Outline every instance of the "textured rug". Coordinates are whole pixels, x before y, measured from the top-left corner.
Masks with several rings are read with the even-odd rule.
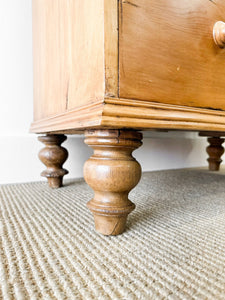
[[[0,186],[0,299],[103,299],[225,299],[225,175],[215,174],[200,170],[176,170],[145,173],[136,189],[131,192],[130,199],[137,204],[136,210],[130,215],[126,232],[122,235],[115,237],[104,237],[94,232],[92,216],[86,207],[86,202],[92,197],[92,192],[82,180],[67,181],[65,187],[57,190],[50,190],[46,183],[40,182]]]

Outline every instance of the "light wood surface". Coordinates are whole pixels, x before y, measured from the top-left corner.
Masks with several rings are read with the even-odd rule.
[[[225,127],[225,112],[221,111],[199,108],[184,106],[172,105],[138,100],[109,98],[105,100],[106,104],[104,107],[103,116],[101,120],[101,126],[107,127],[122,128],[126,127],[145,130],[148,129],[170,129],[191,130],[200,131],[204,130],[219,131],[224,131]]]
[[[141,168],[139,164],[132,156],[132,151],[141,146],[142,134],[134,131],[114,130],[91,130],[85,132],[85,143],[94,149],[94,153],[84,166],[84,177],[86,181],[95,192],[94,197],[87,205],[94,214],[96,230],[105,235],[117,235],[122,233],[125,229],[127,215],[136,207],[128,198],[128,193],[136,186],[140,179],[141,175]]]
[[[68,172],[67,170],[63,169],[63,165],[66,160],[67,160],[68,156],[68,151],[63,147],[60,145],[66,140],[66,136],[61,134],[62,135],[50,135],[42,136],[38,137],[38,140],[45,144],[45,148],[41,149],[39,153],[39,157],[42,162],[42,163],[46,165],[47,169],[42,172],[41,176],[45,177],[48,179],[48,183],[51,188],[58,188],[62,186],[63,182],[63,178]]]
[[[225,70],[224,66],[225,60],[225,51],[216,45],[213,38],[213,26],[218,21],[225,21],[225,2],[221,0],[215,1],[191,0],[185,1],[163,0],[152,1],[146,0],[138,0],[126,1],[120,0],[119,58],[120,98],[138,99],[180,105],[221,109],[225,109]]]
[[[175,129],[225,131],[225,115],[223,111],[201,108],[225,108],[225,70],[223,66],[225,59],[225,51],[216,45],[213,36],[213,26],[222,16],[225,11],[225,3],[218,1],[216,5],[209,1],[203,4],[203,0],[182,1],[178,4],[171,0],[150,2],[146,0],[122,1],[112,0],[77,1],[48,0],[33,0],[34,48],[34,107],[35,117],[30,132],[65,132],[72,133],[89,128],[121,128],[154,129]]]
[[[48,117],[35,121],[31,125],[30,132],[37,133],[59,132],[63,131],[63,133],[70,131],[75,129],[75,131],[79,130],[83,131],[87,128],[91,128],[100,126],[101,122],[103,108],[104,104],[100,101],[99,103],[90,104],[85,106],[78,107],[78,108]]]
[[[98,0],[91,1],[87,0],[65,1],[66,0],[33,0],[33,46],[34,68],[34,120],[38,120],[55,115],[86,104],[96,102],[104,99],[104,0]]]
[[[175,129],[186,130],[205,131],[209,130],[214,131],[225,131],[225,112],[221,111],[183,106],[164,104],[139,100],[110,98],[105,98],[104,104],[98,103],[78,108],[65,113],[56,115],[50,118],[46,118],[42,120],[34,122],[31,127],[30,131],[38,133],[57,132],[61,132],[71,134],[83,131],[88,128],[107,128],[111,129],[126,128],[134,128],[142,130],[153,129]]]

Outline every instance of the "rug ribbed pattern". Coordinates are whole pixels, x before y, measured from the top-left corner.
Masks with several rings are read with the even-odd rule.
[[[115,237],[101,236],[94,231],[92,215],[86,207],[86,202],[92,197],[92,192],[82,180],[67,181],[65,187],[57,190],[50,190],[45,182],[5,185],[0,186],[0,299],[88,299],[198,299],[225,299],[225,176],[197,170],[176,170],[144,173],[140,184],[130,193],[130,199],[137,204],[136,210],[130,215],[126,232],[122,235]]]

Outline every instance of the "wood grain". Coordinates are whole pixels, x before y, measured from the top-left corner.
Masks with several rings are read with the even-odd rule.
[[[33,36],[34,70],[34,120],[41,120],[40,119],[58,114],[85,104],[96,102],[104,98],[104,0],[96,0],[92,1],[86,0],[67,1],[61,0],[33,0]]]
[[[225,50],[218,48],[213,39],[213,25],[218,20],[223,20],[222,16],[225,11],[225,3],[220,0],[216,3],[190,0],[177,2],[170,0],[162,1],[135,0],[131,1],[119,0],[70,1],[56,0],[33,0],[34,50],[35,120],[31,127],[31,132],[46,133],[58,132],[73,133],[83,131],[88,128],[134,128],[143,130],[152,129],[170,129],[216,131],[225,131],[225,112],[214,108],[225,108],[224,96],[225,92],[225,73],[223,65],[225,58]],[[117,29],[119,24],[119,34]]]
[[[63,133],[76,133],[81,130],[83,131],[88,128],[93,128],[97,127],[101,124],[101,120],[103,108],[104,104],[100,101],[101,102],[82,106],[59,114],[55,114],[54,116],[48,117],[35,121],[31,124],[30,131],[32,133],[48,133],[52,132]]]
[[[207,131],[218,131],[225,132],[225,112],[216,110],[196,108],[192,107],[166,104],[139,100],[129,99],[105,98],[104,105],[101,102],[85,106],[60,114],[34,122],[32,124],[30,132],[42,133],[55,132],[59,133],[61,132],[71,134],[83,131],[88,128],[117,128],[136,128],[141,130],[156,129],[177,129],[184,130]]]
[[[203,131],[224,131],[225,127],[225,112],[216,110],[174,105],[144,101],[140,100],[124,99],[106,98],[100,126],[116,128],[134,128],[143,130],[152,129],[173,129]]]
[[[224,66],[225,58],[225,51],[217,46],[213,39],[213,27],[216,22],[225,20],[225,2],[221,0],[216,1],[192,0],[185,1],[163,0],[152,1],[146,0],[136,0],[128,1],[120,0],[119,60],[119,72],[120,98],[137,99],[179,105],[220,109],[225,109],[225,70]]]

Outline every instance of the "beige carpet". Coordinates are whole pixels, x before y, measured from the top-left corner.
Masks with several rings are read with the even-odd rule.
[[[86,208],[86,203],[93,194],[83,181],[67,182],[66,187],[56,190],[50,190],[45,183],[31,183],[0,186],[0,234],[1,238],[0,253],[0,299],[119,299],[225,299],[225,175],[215,174],[199,170],[153,172],[144,174],[139,186],[129,196],[138,206],[129,218],[127,232],[117,237],[106,237],[96,234],[93,228],[92,216]]]

